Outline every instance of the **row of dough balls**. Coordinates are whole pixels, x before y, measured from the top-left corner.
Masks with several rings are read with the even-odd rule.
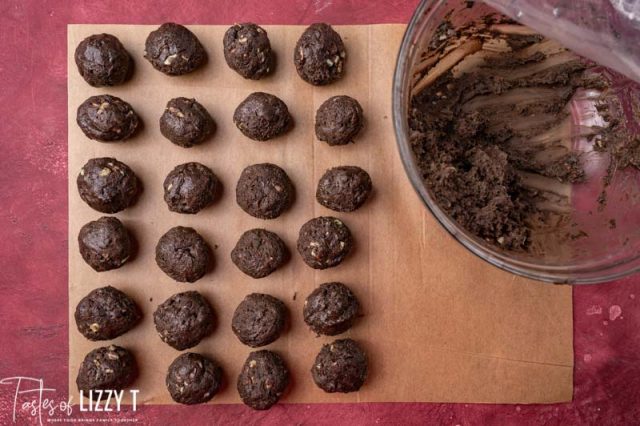
[[[299,76],[305,81],[314,85],[327,85],[343,77],[346,50],[340,35],[327,23],[316,23],[308,27],[298,39],[293,54],[293,60]],[[196,35],[184,26],[173,23],[165,23],[148,35],[145,44],[144,56],[156,70],[171,76],[177,76],[187,74],[205,65],[208,61],[208,54]],[[74,57],[79,72],[87,83],[95,87],[120,85],[129,79],[133,72],[133,60],[118,38],[109,34],[95,34],[84,39],[76,48]],[[232,25],[226,32],[223,39],[224,57],[229,67],[246,79],[258,80],[274,72],[275,68],[275,58],[267,32],[253,22]]]
[[[134,136],[140,127],[141,119],[129,103],[118,97],[107,94],[90,96],[77,109],[76,121],[81,130],[88,138],[102,142],[125,141]],[[234,111],[233,121],[236,126],[246,137],[258,141],[267,141],[282,135],[293,127],[293,120],[286,104],[277,96],[263,92],[254,92],[242,101]],[[211,137],[216,129],[216,122],[203,105],[196,100],[182,97],[169,100],[159,120],[161,134],[176,145],[187,148],[200,144]],[[357,100],[346,95],[332,96],[321,104],[316,112],[315,121],[315,129],[316,137],[330,146],[351,144],[364,126],[363,109]]]

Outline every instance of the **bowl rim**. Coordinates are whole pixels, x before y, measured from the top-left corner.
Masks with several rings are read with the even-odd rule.
[[[392,88],[392,118],[397,146],[404,169],[414,190],[418,195],[423,203],[440,224],[454,239],[479,258],[501,269],[524,277],[546,282],[560,284],[591,284],[611,281],[628,276],[640,271],[640,256],[622,259],[605,265],[586,266],[564,265],[539,265],[511,258],[481,243],[478,238],[466,232],[440,208],[430,195],[419,173],[415,158],[410,146],[408,123],[402,112],[406,106],[403,102],[408,101],[403,83],[410,70],[410,61],[406,60],[416,47],[413,43],[415,33],[422,19],[428,19],[437,7],[446,2],[442,0],[421,0],[407,25],[396,59]],[[631,264],[636,261],[636,265]]]

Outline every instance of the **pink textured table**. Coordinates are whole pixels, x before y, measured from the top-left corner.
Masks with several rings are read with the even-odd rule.
[[[22,376],[43,378],[47,387],[57,389],[52,398],[63,399],[67,393],[67,209],[66,24],[71,23],[105,23],[158,24],[168,20],[189,24],[228,24],[238,21],[253,21],[266,24],[305,24],[322,21],[338,24],[403,23],[409,20],[417,0],[267,0],[201,2],[197,0],[167,1],[138,0],[129,2],[112,0],[63,1],[1,0],[0,5],[0,133],[2,147],[0,166],[0,378]],[[528,424],[639,424],[640,418],[640,275],[611,284],[574,288],[575,378],[574,403],[533,406],[457,404],[382,404],[278,405],[266,412],[255,412],[243,406],[140,407],[137,412],[118,413],[119,417],[136,418],[139,424],[201,424],[205,423],[324,424]],[[14,398],[11,386],[0,386],[0,424],[11,424]],[[30,424],[38,421],[18,409],[17,423]]]

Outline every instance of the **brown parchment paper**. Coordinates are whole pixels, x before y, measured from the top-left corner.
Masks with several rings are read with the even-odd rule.
[[[235,379],[251,348],[241,345],[230,329],[233,310],[248,292],[266,292],[282,299],[290,308],[291,328],[268,348],[281,352],[291,370],[292,384],[281,402],[435,401],[448,402],[531,403],[566,401],[572,397],[572,309],[570,288],[529,281],[501,271],[474,257],[449,237],[421,203],[405,175],[396,148],[391,118],[391,82],[395,59],[404,29],[403,25],[337,26],[348,50],[345,79],[326,87],[311,87],[297,76],[291,56],[303,26],[265,26],[278,59],[275,75],[258,82],[244,80],[227,67],[222,54],[222,39],[226,26],[190,26],[206,47],[210,60],[204,68],[184,77],[168,77],[154,70],[143,57],[144,41],[153,26],[73,25],[68,26],[69,191],[69,391],[78,399],[74,376],[87,351],[110,342],[89,342],[78,333],[72,316],[76,305],[90,290],[110,283],[134,297],[145,315],[141,324],[113,342],[134,350],[142,372],[134,387],[140,390],[139,403],[172,404],[164,383],[166,368],[179,353],[159,340],[151,316],[157,305],[176,292],[194,289],[204,294],[216,309],[219,323],[214,333],[192,349],[217,359],[225,370],[227,385],[213,403],[238,403]],[[96,274],[78,254],[77,235],[81,225],[102,215],[80,201],[75,182],[78,171],[89,158],[111,155],[132,167],[144,184],[144,192],[135,206],[115,215],[134,233],[140,247],[137,256],[120,269]],[[317,284],[337,279],[350,285],[360,299],[365,314],[346,335],[362,343],[370,356],[370,377],[359,393],[327,395],[313,384],[309,371],[320,346],[333,338],[315,336],[305,325],[302,318],[303,301]],[[264,221],[249,216],[235,204],[235,183],[245,165],[269,161],[284,167],[296,186],[297,198],[292,208],[276,220]],[[154,246],[163,232],[176,225],[194,226],[215,248],[216,269],[194,284],[178,284],[162,273],[154,262]],[[87,35],[104,32],[117,35],[136,60],[133,80],[115,88],[91,88],[79,76],[72,58],[76,45]],[[88,96],[107,92],[129,101],[145,123],[142,133],[125,143],[104,144],[86,139],[75,123],[76,109]],[[341,266],[317,272],[306,266],[295,250],[298,229],[309,218],[329,214],[342,218],[352,231],[356,242],[355,251]],[[194,216],[170,213],[163,200],[162,181],[174,165],[197,160],[212,168],[224,185],[223,195],[216,204]],[[235,127],[231,118],[237,104],[252,91],[267,91],[284,99],[295,120],[295,128],[285,136],[265,143],[248,140]],[[371,174],[375,189],[374,197],[359,211],[347,214],[333,213],[314,202],[315,186],[324,169],[338,165],[359,165]],[[241,273],[230,261],[230,252],[243,230],[261,226],[280,234],[292,252],[291,262],[265,279],[255,280]],[[191,149],[178,148],[160,135],[158,121],[170,97],[196,97],[211,113],[219,126],[213,140]],[[348,94],[360,100],[365,112],[367,126],[355,144],[332,148],[315,140],[313,122],[316,109],[329,96]]]

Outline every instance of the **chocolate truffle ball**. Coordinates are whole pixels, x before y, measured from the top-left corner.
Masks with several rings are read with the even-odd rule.
[[[216,363],[210,359],[202,355],[196,353],[188,352],[180,355],[172,362],[168,369],[165,381],[166,386],[172,398],[176,402],[188,405],[204,403],[212,399],[222,386],[222,368]]]
[[[86,100],[78,107],[76,121],[79,127],[88,138],[102,142],[107,142],[122,141],[130,138],[137,131],[139,124],[139,118],[129,103],[117,97],[105,94],[90,97]]]
[[[78,303],[74,316],[78,330],[83,336],[92,341],[111,340],[125,333],[134,327],[142,317],[140,310],[134,301],[125,293],[111,286],[107,286],[93,290]]]
[[[234,113],[233,120],[238,129],[248,138],[258,141],[266,141],[283,134],[292,126],[292,118],[285,103],[277,97],[268,93],[258,92],[254,92],[239,104]]]
[[[327,170],[319,180],[316,193],[316,199],[323,206],[338,212],[350,212],[354,211],[363,205],[368,198],[372,190],[372,183],[369,174],[364,170],[355,166],[341,166]]]
[[[208,270],[212,261],[212,257],[210,248],[206,242],[193,228],[178,226],[172,228],[163,235],[158,242],[156,248],[156,262],[160,269],[177,282],[194,282],[201,278]]]
[[[301,227],[297,243],[297,247],[298,251],[307,265],[315,269],[324,269],[336,266],[341,263],[350,251],[353,245],[353,240],[349,228],[340,220],[334,217],[317,217],[307,222]]]
[[[213,119],[205,108],[194,99],[190,99],[182,97],[178,97],[170,100],[167,105],[163,114],[160,119],[160,128],[162,135],[178,146],[188,148],[201,143],[209,137],[215,130],[216,126]]]
[[[246,167],[241,174],[236,187],[236,199],[237,203],[244,211],[252,216],[263,219],[274,219],[281,215],[284,211],[290,207],[294,197],[294,188],[292,183],[285,171],[276,165],[268,163],[257,164]]]
[[[214,312],[211,306],[201,294],[195,291],[188,291],[173,295],[160,305],[153,314],[156,330],[163,341],[177,350],[187,349],[197,345],[202,339],[211,334],[215,326]]]
[[[323,345],[323,346],[316,358],[311,371],[314,381],[318,387],[329,393],[338,392],[347,393],[359,390],[366,380],[368,373],[368,363],[366,354],[354,340],[350,339],[339,339],[332,343]]]
[[[285,245],[281,238],[275,233],[262,229],[253,229],[243,233],[236,245],[231,253],[231,258],[234,264],[244,273],[256,279],[266,277],[282,265],[288,259],[289,254]]]
[[[316,137],[321,141],[325,141],[329,146],[344,145],[353,142],[353,140],[363,127],[364,123],[363,111],[361,106],[357,100],[347,96],[334,96],[325,101],[317,110],[315,120],[315,129]]]
[[[137,198],[140,186],[136,175],[127,165],[113,158],[104,157],[90,159],[81,169],[76,181],[80,197],[92,208],[103,213],[116,213],[134,204]]]
[[[190,162],[176,167],[168,174],[164,181],[164,199],[171,211],[179,213],[194,214],[211,204],[217,195],[219,190],[219,181],[215,174],[207,167],[197,162]]]
[[[262,350],[250,353],[244,364],[237,382],[237,390],[244,404],[256,410],[265,410],[276,404],[286,389],[289,383],[289,372],[282,358],[276,353],[266,350]]]
[[[344,44],[340,36],[330,25],[323,23],[316,23],[308,27],[301,36],[297,42],[294,52],[294,63],[297,71],[301,78],[312,85],[324,85],[329,84],[339,79],[343,76],[344,64],[346,57],[346,52]]]
[[[144,56],[152,65],[156,69],[170,76],[177,76],[186,74],[193,71],[202,65],[207,61],[207,54],[204,48],[196,36],[184,26],[173,23],[164,23],[156,30],[151,32],[146,40]]]
[[[235,334],[242,343],[251,347],[261,347],[273,342],[279,337],[285,325],[287,310],[283,302],[276,298],[267,294],[251,293],[237,306],[232,319],[232,329]]]
[[[102,217],[99,219],[85,224],[81,229],[78,236],[78,241],[80,253],[86,263],[99,272],[120,268],[130,257],[133,250],[133,246],[132,239],[128,231],[118,219],[114,217]]]
[[[105,33],[92,35],[84,39],[77,47],[75,51],[74,57],[76,65],[80,74],[88,84],[95,87],[108,86],[113,86],[121,84],[127,80],[131,74],[133,69],[133,60],[127,51],[118,39],[113,35]]]
[[[338,282],[331,282],[322,284],[309,295],[304,304],[303,313],[305,323],[315,332],[318,334],[333,336],[344,332],[349,329],[352,325],[359,312],[359,304],[357,298],[347,286]]]
[[[138,375],[138,370],[135,358],[129,350],[119,346],[112,345],[107,347],[101,347],[93,350],[87,354],[80,366],[76,380],[76,383],[79,391],[83,391],[85,397],[89,397],[89,391],[104,390],[120,391],[129,386],[134,382]],[[98,398],[98,395],[93,395],[94,399]]]
[[[226,32],[223,39],[224,57],[229,67],[246,79],[258,80],[264,76],[270,73],[274,66],[274,59],[269,39],[266,31],[257,25],[252,23],[242,23],[231,26]]]

